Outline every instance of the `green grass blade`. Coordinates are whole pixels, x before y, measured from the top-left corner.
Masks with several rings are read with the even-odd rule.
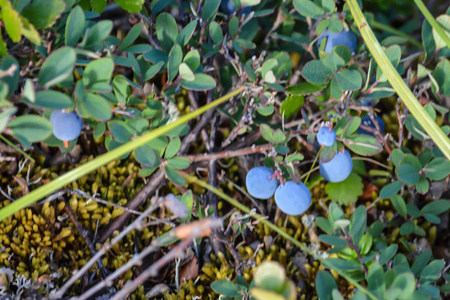
[[[368,48],[377,63],[398,95],[414,117],[424,129],[437,146],[444,154],[450,160],[450,141],[448,138],[439,127],[431,118],[402,79],[385,54],[363,14],[356,0],[347,0],[351,13]]]
[[[124,154],[133,150],[162,135],[205,112],[226,101],[242,92],[245,89],[242,87],[188,114],[181,117],[174,122],[158,128],[130,142],[104,154],[62,175],[56,179],[34,190],[5,207],[0,210],[0,221],[10,216],[21,209],[22,209],[43,198],[50,194],[106,164],[118,158]]]
[[[449,37],[441,26],[432,15],[424,4],[421,0],[414,0],[415,3],[426,19],[441,38],[445,43],[448,48],[450,49],[450,39]]]

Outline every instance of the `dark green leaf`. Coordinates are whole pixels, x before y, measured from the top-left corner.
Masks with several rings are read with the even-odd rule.
[[[161,45],[166,52],[169,52],[173,46],[177,38],[178,34],[178,29],[176,21],[170,14],[166,13],[162,13],[158,15],[156,22],[156,31],[157,37]]]
[[[347,246],[347,242],[343,239],[342,239],[337,236],[328,235],[322,234],[323,235],[319,235],[320,240],[328,244],[336,246],[341,246],[345,247]]]
[[[405,299],[411,299],[411,297],[415,289],[416,283],[414,276],[410,273],[403,273],[396,276],[391,286],[391,288],[399,288],[401,291],[401,296],[398,298]]]
[[[426,55],[426,60],[429,60],[433,55],[436,48],[432,32],[432,28],[430,24],[429,24],[427,20],[424,20],[424,23],[422,29],[422,42],[424,46]]]
[[[318,294],[320,300],[333,300],[332,293],[333,290],[338,288],[335,280],[333,276],[327,271],[322,271],[317,272],[316,279],[316,288],[317,296]]]
[[[81,36],[84,32],[85,24],[85,16],[83,11],[80,6],[75,6],[70,13],[66,24],[65,31],[65,44],[68,46],[75,46],[78,42]]]
[[[179,44],[175,44],[172,48],[169,54],[168,67],[168,81],[171,83],[178,73],[178,69],[182,61],[183,55],[182,49],[180,45]]]
[[[450,206],[450,201],[448,200],[441,199],[439,200],[430,202],[421,209],[420,213],[423,214],[430,214],[439,215],[449,210]]]
[[[402,164],[396,169],[399,179],[405,183],[412,185],[414,185],[418,183],[420,177],[419,172],[419,170],[413,166],[405,163],[406,164]]]
[[[358,207],[353,213],[351,217],[351,220],[349,233],[353,238],[353,243],[358,244],[364,233],[366,228],[367,220],[367,212],[365,207],[363,206],[358,206]]]
[[[185,56],[183,60],[190,68],[192,71],[196,71],[200,64],[200,55],[198,51],[199,50],[190,50]]]
[[[302,76],[309,82],[315,85],[322,85],[326,83],[329,76],[331,76],[331,72],[329,68],[326,67],[322,61],[318,60],[313,60],[306,63],[306,64],[302,70]]]
[[[308,95],[317,92],[322,91],[325,87],[325,85],[315,85],[308,82],[303,82],[301,83],[287,88],[286,92],[299,96],[302,95]]]
[[[35,101],[32,103],[24,98],[21,100],[23,100],[30,105],[43,108],[52,109],[60,109],[67,108],[73,105],[72,99],[67,95],[57,91],[51,90],[47,90],[45,91],[40,91],[36,93],[35,97]]]
[[[164,168],[166,174],[169,180],[178,185],[184,186],[186,185],[186,181],[184,177],[177,171],[173,168],[168,165],[167,164]]]
[[[270,116],[274,111],[274,105],[271,103],[265,106],[259,106],[257,109],[258,113],[262,115],[263,116]]]
[[[383,265],[393,258],[396,253],[398,249],[398,245],[397,244],[393,244],[383,250],[380,255],[378,263],[381,265]]]
[[[412,203],[408,203],[406,207],[407,207],[407,211],[409,215],[410,215],[414,218],[419,218],[420,216],[420,212],[416,205],[415,205]]]
[[[319,228],[320,228],[325,232],[329,234],[333,234],[334,233],[334,229],[333,228],[330,224],[328,220],[322,217],[317,217],[316,219],[316,223]]]
[[[0,114],[0,133],[2,132],[8,123],[11,116],[12,116],[17,112],[17,108],[15,107],[11,107],[4,109]]]
[[[399,181],[395,181],[385,186],[384,185],[380,192],[380,198],[385,199],[389,198],[398,193],[404,184],[403,182]]]
[[[434,180],[436,181],[441,180],[448,176],[450,173],[450,161],[445,158],[441,157],[439,157],[434,159],[425,167],[426,175],[429,179]]]
[[[209,35],[214,44],[218,44],[222,41],[223,37],[222,29],[218,23],[214,21],[212,21],[209,26]]]
[[[373,263],[370,267],[366,278],[367,280],[368,285],[368,289],[374,293],[379,299],[383,299],[386,289],[386,285],[384,276],[384,272],[382,266],[379,264]]]
[[[133,43],[139,36],[142,30],[142,24],[140,23],[138,23],[130,30],[125,38],[120,45],[119,44],[118,50],[121,51],[125,49]]]
[[[294,6],[298,13],[300,13],[302,16],[314,18],[316,17],[320,17],[324,12],[321,8],[312,1],[308,0],[293,0]]]
[[[135,133],[136,133],[131,126],[126,123],[124,121],[116,120],[115,120],[111,122],[110,121],[109,126],[110,130],[115,140],[116,140],[120,143],[126,143],[130,141]]]
[[[407,235],[413,233],[414,229],[414,224],[411,222],[406,222],[408,223],[404,223],[400,228],[400,231],[401,235]]]
[[[83,106],[87,113],[96,119],[102,121],[111,119],[112,111],[110,104],[102,97],[98,95],[92,93],[88,93],[80,100]]]
[[[416,278],[420,278],[419,277],[431,257],[431,251],[427,251],[420,253],[415,260],[411,268],[411,270]]]
[[[6,84],[7,86],[7,90],[8,96],[12,95],[15,90],[16,90],[19,79],[20,73],[20,66],[17,60],[12,56],[7,56],[2,59],[0,69],[3,71],[11,70],[12,76],[5,76],[1,79],[0,83],[2,82]],[[6,90],[4,87],[3,90],[3,96],[6,92]]]
[[[167,166],[168,166],[176,170],[180,170],[185,169],[191,164],[191,162],[188,158],[184,157],[175,157],[168,159],[167,164]]]
[[[51,135],[53,129],[52,125],[49,120],[40,116],[34,115],[24,115],[16,118],[10,122],[9,121],[8,127],[11,131],[11,134],[19,140],[23,144],[28,147],[31,143],[41,141],[45,139]]]
[[[361,118],[356,116],[354,117],[352,117],[350,121],[346,126],[344,129],[343,134],[342,132],[343,137],[347,137],[354,133],[359,127],[361,123]]]
[[[85,68],[82,80],[85,87],[89,88],[93,85],[97,83],[102,83],[109,84],[113,73],[114,68],[114,64],[112,58],[100,58],[102,59],[95,60],[89,63]]]
[[[399,45],[394,45],[384,50],[387,57],[394,67],[395,69],[398,65],[401,57],[401,49]],[[383,73],[379,66],[377,66],[376,75],[376,79],[380,81],[380,82],[384,82],[388,80],[387,79],[386,77]]]
[[[81,44],[84,48],[93,46],[100,43],[101,42],[106,39],[106,38],[110,33],[113,27],[113,25],[112,21],[108,20],[104,20],[97,23],[93,26],[92,27],[87,29],[87,32]]]
[[[336,79],[343,91],[344,90],[353,90],[360,89],[362,82],[362,78],[359,72],[356,70],[347,69],[335,74]]]
[[[204,21],[208,21],[217,11],[219,7],[221,0],[206,0],[204,3],[202,10],[202,18]]]
[[[75,51],[69,47],[64,47],[55,51],[48,56],[41,69],[39,73],[38,80],[39,85],[45,87],[49,87],[58,83],[64,80],[69,77],[72,73],[75,65],[76,57]]]
[[[445,263],[441,260],[435,260],[431,262],[423,269],[419,282],[422,285],[431,283],[436,280],[437,277],[443,268]]]
[[[396,194],[391,197],[391,201],[394,207],[399,214],[405,218],[407,217],[407,212],[406,205],[403,198],[397,194]]]
[[[360,270],[361,270],[361,264],[353,261],[348,261],[343,259],[337,258],[327,258],[323,261],[323,265],[327,268],[332,269],[336,269],[341,271]]]
[[[332,146],[326,147],[328,146],[323,146],[319,156],[319,163],[326,163],[330,161],[336,156],[337,150],[337,144],[335,141]]]
[[[160,164],[159,163],[158,155],[156,153],[149,145],[143,145],[134,150],[135,154],[135,159],[140,163],[146,168],[150,169],[155,167]]]
[[[344,60],[335,52],[332,52],[322,60],[325,65],[326,66],[330,69],[335,70],[337,70],[343,67],[345,64]]]
[[[237,285],[227,280],[217,280],[211,283],[211,288],[217,293],[221,295],[232,297],[241,295],[239,293],[239,291]]]
[[[197,22],[198,21],[194,20],[189,23],[182,29],[177,37],[176,42],[182,46],[183,47],[187,45],[193,34],[195,30],[197,23]]]

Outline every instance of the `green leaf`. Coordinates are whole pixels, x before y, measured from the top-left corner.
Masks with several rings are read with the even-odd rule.
[[[42,45],[41,44],[41,39],[39,33],[31,23],[25,18],[21,16],[22,27],[22,31],[23,35],[27,38],[33,43],[38,46]]]
[[[102,83],[109,84],[114,70],[114,61],[110,58],[100,58],[102,59],[95,60],[89,63],[86,67],[84,71],[82,80],[85,87],[89,89],[95,84]]]
[[[436,280],[436,279],[443,268],[445,263],[441,260],[435,260],[431,262],[423,269],[419,282],[422,285],[431,283]]]
[[[371,248],[373,243],[373,239],[371,235],[367,233],[368,234],[364,234],[360,241],[359,240],[358,246],[360,249],[362,255],[367,255],[369,252]]]
[[[443,14],[436,18],[436,20],[441,26],[445,34],[450,38],[450,16],[448,15]],[[441,37],[436,31],[433,27],[432,32],[436,47],[436,48],[440,49],[445,47],[447,46],[445,42]]]
[[[125,38],[120,45],[119,44],[118,50],[121,51],[125,49],[133,43],[139,36],[142,30],[142,24],[140,23],[138,23],[130,30]]]
[[[156,153],[149,145],[143,145],[134,150],[135,155],[135,159],[140,163],[146,168],[150,169],[155,167],[160,164],[159,163],[158,155]]]
[[[427,20],[424,20],[422,31],[421,36],[422,34],[422,42],[424,46],[426,55],[426,61],[428,61],[433,55],[436,49],[436,47],[434,39],[432,32],[432,28],[430,24]]]
[[[374,293],[379,299],[383,299],[386,289],[386,284],[384,276],[384,272],[382,267],[380,264],[374,263],[370,266],[366,279],[368,284],[368,289]]]
[[[333,245],[337,247],[345,247],[348,245],[346,241],[345,240],[338,237],[338,236],[329,235],[321,234],[323,235],[319,235],[320,240],[328,244]]]
[[[103,12],[106,7],[107,3],[106,0],[91,0],[92,7],[92,11],[99,13],[99,14]]]
[[[33,24],[36,29],[42,29],[51,26],[65,9],[65,2],[62,0],[54,0],[50,1],[46,0],[35,0],[27,6],[22,10],[21,15],[26,18],[29,22]]]
[[[433,201],[429,203],[422,208],[420,212],[422,214],[428,214],[439,215],[445,212],[450,209],[450,201],[448,200],[441,199],[439,200]]]
[[[280,107],[280,114],[286,119],[288,119],[292,117],[300,110],[303,105],[304,101],[304,96],[292,95],[286,98],[282,103]]]
[[[184,177],[177,171],[173,168],[168,165],[167,164],[164,168],[166,174],[169,180],[178,185],[184,186],[186,185],[186,181]]]
[[[322,163],[326,163],[330,161],[336,156],[337,150],[337,143],[333,143],[333,145],[328,147],[329,146],[323,146],[319,156],[319,162]]]
[[[362,267],[361,264],[353,261],[348,261],[343,259],[337,258],[327,258],[322,262],[325,267],[331,269],[336,269],[342,271],[361,270]]]
[[[326,66],[330,69],[335,70],[342,68],[345,64],[345,61],[335,52],[330,52],[332,53],[328,55],[322,60],[325,65]]]
[[[7,48],[5,43],[2,37],[2,32],[0,27],[0,57],[4,57],[8,55],[7,52]]]
[[[347,69],[335,74],[336,79],[343,91],[344,90],[353,90],[360,89],[362,82],[362,78],[359,72],[356,70]]]
[[[57,91],[53,90],[46,90],[44,91],[40,91],[35,94],[35,100],[36,101],[32,102],[25,98],[22,98],[22,100],[30,105],[43,108],[50,109],[61,109],[71,107],[73,104],[73,100],[67,95]]]
[[[261,0],[240,0],[241,3],[241,7],[246,7],[255,6],[260,4]]]
[[[175,157],[168,159],[167,164],[167,166],[168,166],[176,170],[182,170],[188,168],[191,163],[191,162],[188,158],[184,157]]]
[[[12,41],[17,43],[21,40],[22,32],[22,24],[20,20],[20,16],[18,12],[14,10],[10,2],[6,0],[1,0],[0,2],[2,15],[2,19],[4,23],[5,29]]]
[[[17,108],[15,107],[10,107],[8,108],[7,108],[0,113],[0,133],[4,130],[9,121],[10,117],[14,115],[17,111]]]
[[[436,67],[433,73],[433,77],[434,77],[439,87],[439,93],[445,96],[450,96],[450,63],[448,59],[441,61]]]
[[[398,65],[401,57],[401,50],[400,46],[396,45],[393,45],[388,48],[384,51],[387,57],[392,64],[395,69]],[[380,67],[378,66],[377,65],[376,75],[376,79],[380,81],[380,82],[384,82],[387,81],[386,75],[384,75]]]
[[[48,56],[43,65],[39,73],[38,78],[38,84],[44,87],[49,87],[58,83],[68,78],[72,73],[75,66],[76,54],[73,48],[68,47],[64,47],[55,51]]]
[[[90,47],[95,45],[103,41],[110,33],[113,27],[113,22],[109,20],[104,20],[97,23],[91,27],[87,29],[87,32],[81,44],[83,48]]]
[[[0,82],[6,83],[7,87],[8,96],[11,96],[15,91],[16,90],[19,79],[20,73],[20,66],[17,60],[12,56],[7,56],[2,59],[2,60],[0,68],[2,72],[9,70],[9,71],[13,71],[14,69],[14,72],[12,72],[12,76],[5,76],[2,78]],[[3,92],[5,92],[5,89],[3,89]]]
[[[261,124],[260,126],[260,130],[262,135],[264,139],[271,143],[281,143],[285,142],[286,138],[286,135],[280,129],[274,130],[269,126],[266,124]]]
[[[303,82],[294,86],[291,86],[286,89],[286,92],[289,93],[300,96],[301,95],[310,95],[310,94],[322,91],[326,86],[327,85],[315,85],[308,82]]]
[[[231,297],[239,295],[239,291],[237,285],[227,280],[217,280],[211,283],[211,288],[218,294]]]
[[[320,17],[324,12],[321,8],[312,1],[308,0],[293,0],[294,6],[298,13],[300,13],[302,16],[314,18],[316,17]]]
[[[414,276],[411,273],[407,272],[409,273],[404,273],[397,275],[391,285],[390,289],[397,288],[401,289],[400,299],[411,299],[413,293],[415,289],[416,283]]]
[[[147,81],[154,77],[161,69],[164,65],[164,62],[161,61],[153,65],[148,69],[147,70],[144,75],[144,81]]]
[[[383,186],[383,188],[381,189],[379,197],[382,199],[386,199],[389,198],[398,193],[404,184],[403,182],[399,181],[395,181],[387,185]]]
[[[265,106],[259,106],[257,109],[258,113],[262,115],[263,116],[270,116],[274,111],[274,105],[271,103]]]
[[[450,172],[450,161],[442,157],[439,157],[434,159],[428,164],[425,166],[426,175],[429,179],[434,180],[436,181],[441,180],[448,176]]]
[[[382,152],[383,147],[375,138],[375,137],[363,134],[356,134],[344,138],[343,141],[347,147],[351,149],[355,153],[364,156],[370,156],[378,154]]]
[[[420,177],[419,172],[419,170],[415,167],[409,164],[405,163],[403,163],[397,168],[396,169],[397,175],[400,180],[407,184],[414,185],[418,182]]]
[[[19,140],[23,144],[28,147],[30,146],[30,143],[42,141],[51,135],[53,129],[52,125],[49,120],[40,116],[34,115],[23,115],[25,116],[20,116],[9,122],[8,127],[11,131],[11,134]]]
[[[238,17],[234,16],[233,16],[230,21],[229,24],[229,34],[230,36],[234,36],[236,35],[239,28],[239,21]]]
[[[350,121],[345,127],[342,134],[343,137],[347,137],[356,132],[359,127],[361,123],[361,118],[356,116],[354,117],[352,117]]]
[[[168,53],[173,46],[177,38],[178,34],[178,29],[176,21],[173,16],[167,13],[162,13],[157,16],[156,22],[156,32],[158,40],[165,51]]]
[[[383,265],[393,258],[396,253],[398,249],[398,245],[397,244],[393,244],[383,250],[380,255],[378,263],[381,265]]]
[[[115,140],[119,142],[120,143],[126,143],[130,141],[135,133],[136,133],[131,126],[126,123],[126,122],[118,120],[113,120],[115,121],[109,122],[109,128]]]
[[[335,280],[333,276],[327,271],[322,271],[317,272],[316,279],[316,291],[318,296],[320,300],[333,300],[332,293],[333,289],[337,289],[337,285]]]
[[[412,233],[413,233],[414,229],[414,224],[412,222],[408,221],[408,222],[402,224],[402,226],[400,228],[400,234],[403,235],[408,235]]]
[[[174,137],[169,143],[165,151],[165,156],[163,156],[167,159],[174,157],[178,152],[180,148],[181,144],[181,141],[179,137]]]
[[[181,78],[187,81],[191,81],[195,80],[195,76],[191,69],[189,67],[186,63],[181,63],[179,66],[179,71]]]
[[[92,93],[87,93],[81,100],[83,107],[87,112],[90,115],[96,119],[102,121],[109,120],[112,114],[112,110],[110,105],[107,100],[100,96]]]
[[[195,20],[193,20],[184,27],[180,32],[177,37],[176,41],[179,45],[183,47],[187,45],[191,38],[194,32],[197,25],[197,21]]]
[[[219,7],[221,0],[205,0],[205,2],[202,9],[202,18],[204,21],[208,21],[217,11]]]
[[[322,217],[318,216],[320,217],[317,217],[315,221],[316,221],[317,226],[325,232],[329,234],[333,234],[334,233],[334,229],[330,224],[328,220],[326,218]]]
[[[192,71],[196,71],[196,70],[200,65],[200,55],[198,51],[199,50],[190,50],[185,56],[183,60],[183,62],[187,64],[190,68]]]
[[[145,2],[145,0],[116,0],[115,2],[122,8],[128,12],[131,13],[137,13],[141,11],[142,7]]]
[[[222,40],[224,36],[223,35],[222,30],[220,26],[217,22],[213,21],[212,21],[209,26],[209,35],[214,44],[219,44]]]
[[[84,32],[85,24],[85,14],[80,6],[75,6],[77,7],[73,8],[68,17],[65,29],[65,44],[68,46],[75,46],[78,42],[81,36]]]
[[[332,74],[329,68],[327,68],[323,62],[319,60],[312,60],[305,64],[304,68],[302,70],[302,76],[309,82],[315,85],[322,85],[326,83],[329,76]]]
[[[407,212],[406,205],[404,200],[400,195],[396,194],[391,197],[391,201],[394,207],[399,214],[405,218],[407,217]],[[398,182],[397,180],[396,182]]]
[[[168,81],[171,83],[178,73],[178,69],[182,61],[183,55],[182,49],[180,45],[179,44],[175,44],[169,53],[168,68],[167,66],[168,72]]]
[[[428,262],[431,257],[431,251],[424,251],[418,255],[413,264],[411,267],[411,271],[413,272],[415,277],[418,279]]]
[[[216,83],[214,79],[210,76],[206,74],[198,73],[199,74],[195,74],[195,78],[193,81],[189,81],[181,79],[180,83],[182,87],[188,90],[200,91],[204,91],[212,89],[216,87]]]
[[[126,105],[128,99],[130,95],[130,88],[127,82],[124,78],[123,75],[118,75],[116,76],[115,76],[112,82],[115,95],[118,101],[124,105]]]
[[[337,202],[342,205],[348,205],[357,201],[358,197],[363,194],[363,189],[364,185],[362,184],[362,180],[360,176],[353,172],[343,181],[336,183],[328,182],[326,186],[326,192],[330,199]]]

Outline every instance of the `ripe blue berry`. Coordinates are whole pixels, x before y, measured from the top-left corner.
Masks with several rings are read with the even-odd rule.
[[[356,37],[349,29],[349,31],[343,30],[339,33],[334,33],[327,29],[320,36],[318,40],[318,46],[320,47],[321,42],[322,42],[325,37],[327,38],[326,43],[326,45],[324,49],[325,52],[330,53],[335,46],[340,45],[344,45],[348,47],[352,53],[356,51],[357,44]]]
[[[365,115],[361,120],[361,125],[363,125],[371,128],[375,130],[377,130],[377,129],[374,123],[371,119],[369,115]],[[374,118],[377,122],[380,128],[382,134],[384,134],[385,128],[385,124],[381,117],[377,116],[374,117]],[[373,133],[372,133],[361,128],[358,128],[357,131],[358,134],[364,134],[373,136]]]
[[[272,197],[279,184],[278,178],[274,178],[270,177],[275,173],[272,169],[262,166],[258,166],[260,167],[255,167],[251,169],[248,173],[246,177],[246,184],[247,190],[251,196],[260,199],[268,199]]]
[[[82,120],[75,111],[56,110],[51,113],[50,121],[53,126],[53,133],[56,138],[62,141],[70,141],[78,137],[81,131],[82,127]]]
[[[310,207],[311,203],[311,195],[309,189],[302,182],[298,183],[298,184],[291,180],[290,180],[281,185],[277,188],[275,194],[275,199],[276,203],[280,210],[286,214],[295,216],[303,213]]]
[[[373,104],[373,99],[371,98],[366,98],[359,100],[361,101],[361,105],[364,106],[369,106],[367,107],[373,106],[374,102]]]
[[[334,158],[330,161],[325,163],[321,163],[319,166],[320,173],[324,179],[330,182],[340,182],[345,180],[349,176],[353,169],[353,165],[351,157],[348,151],[344,149],[344,153],[340,152],[337,152]]]
[[[319,143],[320,144],[328,147],[333,145],[335,141],[336,137],[336,134],[334,130],[326,126],[322,126],[324,127],[321,127],[317,135],[317,140]]]

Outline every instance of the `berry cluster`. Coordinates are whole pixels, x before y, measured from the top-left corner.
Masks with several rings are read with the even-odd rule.
[[[297,183],[291,180],[279,185],[279,181],[277,178],[277,174],[270,168],[259,166],[251,169],[248,173],[246,179],[246,186],[249,194],[258,199],[268,199],[275,194],[275,201],[280,210],[287,215],[299,215],[305,212],[311,204],[311,195],[309,189],[302,183]]]

